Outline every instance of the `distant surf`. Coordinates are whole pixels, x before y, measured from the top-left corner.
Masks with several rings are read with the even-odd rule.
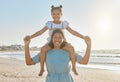
[[[119,67],[120,69],[120,54],[97,54],[91,53],[90,60],[89,59],[89,64],[87,65],[83,65],[77,64],[77,67],[81,67],[94,68],[104,69],[115,70],[119,70],[120,71]],[[23,51],[19,52],[4,52],[0,53],[0,57],[7,58],[11,58],[20,60],[24,61],[25,60],[25,56]],[[31,51],[31,57],[35,56],[39,51]],[[82,53],[78,53],[83,56],[85,55]]]

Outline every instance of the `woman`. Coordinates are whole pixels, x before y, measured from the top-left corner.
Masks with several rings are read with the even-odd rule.
[[[73,82],[73,80],[70,74],[70,69],[69,62],[71,58],[70,59],[70,55],[69,52],[66,51],[62,49],[65,45],[66,44],[64,36],[61,30],[59,29],[55,29],[57,30],[54,30],[51,37],[51,41],[50,41],[49,45],[52,49],[46,53],[46,63],[47,71],[48,73],[46,78],[46,82]],[[86,37],[85,40],[87,46],[85,55],[80,61],[81,64],[87,64],[89,59],[91,47],[91,41],[89,37]],[[30,40],[26,40],[26,39],[24,40],[25,44],[25,54],[30,54],[29,51],[29,46]]]

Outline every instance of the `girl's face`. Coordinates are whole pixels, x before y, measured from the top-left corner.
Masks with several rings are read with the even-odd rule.
[[[53,10],[51,14],[54,21],[56,22],[60,21],[60,19],[62,15],[62,14],[59,9],[54,9],[56,10]]]
[[[55,49],[59,49],[63,41],[63,35],[62,37],[61,33],[55,33],[53,36],[53,41],[52,39],[54,46]]]

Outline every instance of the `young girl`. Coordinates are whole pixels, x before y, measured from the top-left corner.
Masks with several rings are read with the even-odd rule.
[[[42,34],[46,31],[49,30],[49,37],[47,38],[48,42],[48,43],[46,43],[42,48],[41,46],[40,57],[40,66],[41,68],[39,76],[40,76],[42,75],[44,71],[44,67],[45,57],[47,55],[45,55],[47,51],[48,51],[52,48],[48,45],[49,41],[50,43],[51,37],[52,32],[56,29],[63,29],[61,30],[65,29],[69,32],[75,36],[76,36],[83,39],[86,37],[77,32],[71,29],[68,22],[66,21],[61,21],[60,19],[62,15],[62,7],[61,5],[58,7],[51,6],[51,15],[53,19],[53,21],[48,21],[45,26],[45,28],[44,26],[41,30],[30,36],[28,36],[24,39],[29,40]],[[76,70],[75,63],[76,59],[75,58],[75,52],[73,46],[72,46],[68,43],[66,43],[65,47],[62,48],[70,53],[70,54],[72,65],[72,71],[75,72],[73,73],[77,75],[78,74]],[[56,44],[58,44],[60,43],[56,41]]]

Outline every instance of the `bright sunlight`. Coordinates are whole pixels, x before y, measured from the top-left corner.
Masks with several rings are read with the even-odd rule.
[[[105,34],[108,32],[110,26],[110,22],[109,19],[104,17],[105,18],[101,18],[99,21],[99,29],[100,33]]]

